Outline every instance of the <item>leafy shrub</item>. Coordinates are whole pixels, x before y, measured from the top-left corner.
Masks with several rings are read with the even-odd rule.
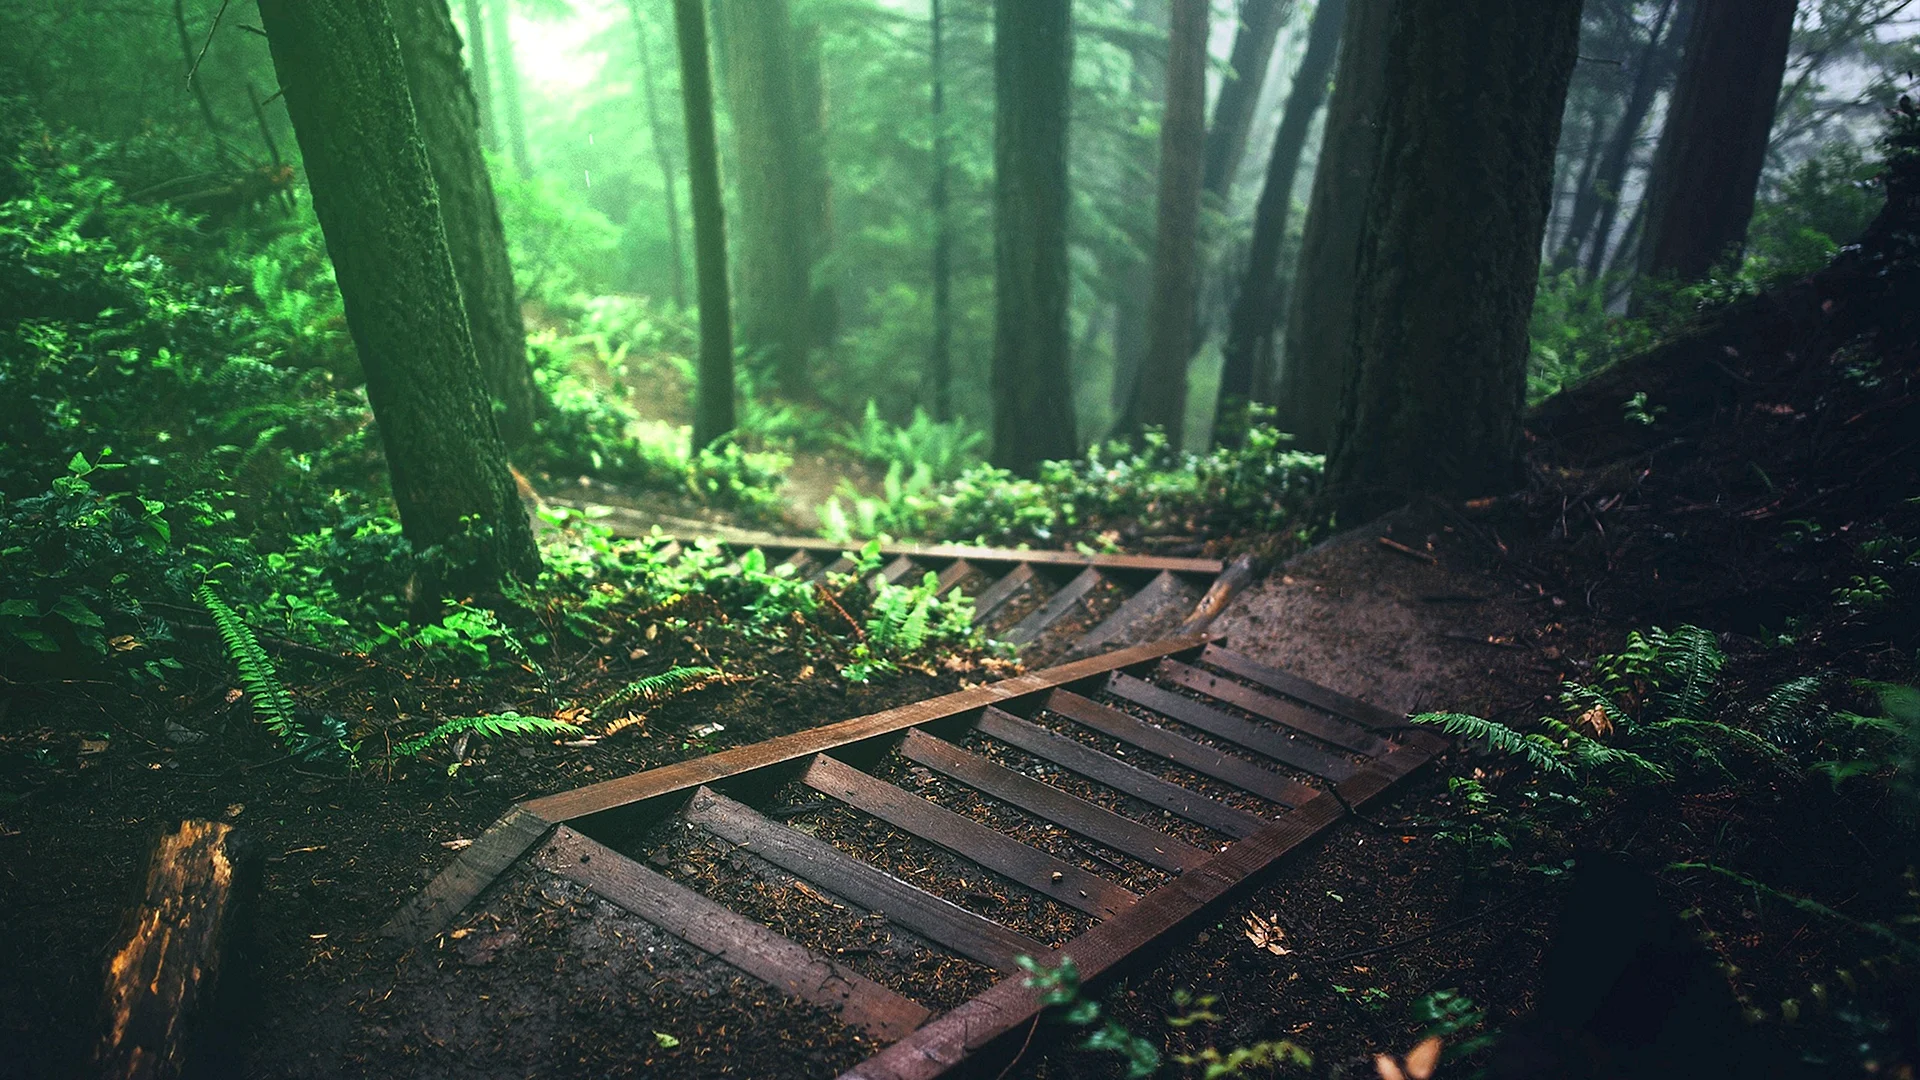
[[[962,420],[943,422],[933,420],[922,407],[915,406],[909,424],[903,427],[881,418],[875,401],[868,400],[861,422],[839,439],[841,445],[863,459],[881,465],[910,464],[916,473],[923,469],[933,481],[953,480],[980,462],[979,449],[985,442],[985,433],[970,427]]]

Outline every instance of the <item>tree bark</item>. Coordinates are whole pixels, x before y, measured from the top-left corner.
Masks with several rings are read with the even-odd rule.
[[[1313,117],[1327,97],[1329,80],[1334,68],[1348,0],[1320,0],[1314,13],[1307,44],[1277,132],[1264,185],[1256,211],[1245,276],[1231,313],[1216,411],[1215,440],[1236,444],[1246,428],[1248,406],[1259,382],[1258,373],[1267,366],[1284,301],[1280,257],[1289,224],[1293,189]]]
[[[1635,66],[1633,80],[1620,119],[1591,173],[1583,178],[1555,264],[1556,270],[1564,270],[1580,262],[1583,246],[1586,250],[1585,264],[1589,278],[1597,276],[1618,210],[1621,192],[1633,148],[1660,86],[1666,67],[1663,51],[1668,46],[1668,31],[1676,0],[1664,0]]]
[[[524,326],[499,209],[479,141],[477,105],[461,57],[461,44],[446,0],[389,0],[389,10],[398,36],[419,132],[431,166],[445,232],[484,385],[496,405],[498,426],[509,447],[524,447],[532,437],[537,395],[527,355]]]
[[[1643,309],[1659,284],[1701,280],[1726,258],[1739,256],[1751,217],[1789,51],[1796,0],[1699,0],[1649,181],[1639,263],[1642,282],[1634,292],[1634,309]]]
[[[761,357],[776,377],[782,394],[793,399],[814,396],[807,377],[812,331],[810,215],[800,142],[793,26],[787,0],[762,0],[754,4],[722,3],[714,5],[717,38],[726,54],[721,67],[733,128],[737,175],[739,257],[734,270],[741,303],[738,331],[742,346]]]
[[[673,0],[687,137],[699,313],[700,341],[693,447],[697,452],[734,428],[733,350],[724,212],[714,118],[711,66],[703,0]]]
[[[479,122],[479,135],[481,144],[487,151],[497,153],[500,148],[497,126],[492,99],[493,89],[482,0],[464,0],[464,18],[467,30],[469,62],[471,70],[471,81]]]
[[[823,64],[821,28],[813,21],[803,18],[795,20],[795,98],[798,108],[799,181],[804,199],[810,306],[809,320],[810,348],[830,351],[838,334],[840,315],[838,290],[828,268],[834,233],[832,176],[826,160],[828,91]]]
[[[646,111],[650,136],[662,182],[664,216],[668,236],[671,267],[673,299],[676,309],[686,308],[685,269],[678,201],[678,174],[665,126],[658,107],[655,72],[652,63],[648,21],[644,15],[640,0],[629,0],[629,12],[635,33],[644,106]]]
[[[933,219],[932,264],[932,336],[929,358],[928,381],[934,419],[944,422],[952,419],[951,383],[952,379],[951,356],[952,321],[951,308],[951,235],[949,183],[949,135],[946,124],[943,0],[930,0],[932,155],[931,167],[930,208]]]
[[[403,533],[417,551],[440,548],[440,558],[428,572],[432,586],[487,587],[508,574],[530,580],[539,570],[539,556],[507,466],[506,452],[488,402],[442,222],[441,208],[407,88],[406,72],[385,4],[353,0],[261,0],[259,10],[308,173],[313,204],[328,246],[385,450]]]
[[[1141,375],[1119,429],[1126,434],[1151,426],[1162,427],[1172,448],[1183,447],[1188,371],[1198,288],[1198,231],[1203,167],[1209,0],[1173,0],[1166,75],[1166,98],[1161,128],[1153,289],[1148,318],[1148,346]]]
[[[499,108],[505,119],[509,149],[517,173],[524,180],[533,177],[533,165],[525,127],[524,109],[521,97],[517,66],[513,50],[510,22],[509,0],[486,0],[486,13],[490,20],[489,35],[492,40],[492,59],[498,69]]]
[[[1417,493],[1466,498],[1508,488],[1522,478],[1519,455],[1530,315],[1552,187],[1556,140],[1578,43],[1581,0],[1456,0],[1448,4],[1398,4],[1393,10],[1378,166],[1369,193],[1353,306],[1354,365],[1328,463],[1327,486],[1341,521],[1361,522]]]
[[[230,947],[240,931],[259,885],[259,862],[223,823],[189,819],[157,841],[150,852],[141,898],[128,915],[108,961],[101,1011],[104,1030],[92,1053],[87,1075],[118,1080],[155,1080],[183,1076],[206,1046],[213,1006],[228,965]]]
[[[1072,63],[1071,0],[995,0],[995,334],[992,373],[994,404],[992,460],[999,466],[1030,476],[1042,460],[1070,457],[1076,452],[1075,417],[1069,368],[1068,147]]]
[[[1203,190],[1213,206],[1224,210],[1229,203],[1233,185],[1247,145],[1255,111],[1277,38],[1289,15],[1292,0],[1242,0],[1239,11],[1239,25],[1234,38],[1229,63],[1231,71],[1218,91],[1211,124],[1207,133],[1204,160]]]
[[[1294,434],[1299,448],[1324,453],[1331,444],[1342,393],[1348,378],[1356,265],[1366,219],[1367,199],[1374,175],[1386,94],[1386,61],[1394,7],[1392,0],[1350,0],[1326,125],[1326,136],[1312,183],[1298,264],[1290,297],[1275,400],[1277,428]]]
[[[1151,251],[1155,239],[1146,224],[1151,218],[1144,214],[1129,215],[1128,244],[1118,246],[1125,254],[1114,260],[1118,267],[1106,270],[1115,280],[1116,312],[1113,324],[1113,375],[1110,401],[1115,418],[1123,417],[1130,405],[1144,362],[1149,337],[1148,312],[1152,298],[1153,268],[1150,259],[1133,253]],[[1137,39],[1130,50],[1129,90],[1135,100],[1146,107],[1164,104],[1166,88],[1166,59],[1164,53]],[[1163,30],[1170,20],[1170,0],[1133,0],[1132,17],[1137,21]],[[1142,157],[1142,176],[1157,168],[1157,142],[1144,137],[1135,137]]]
[[[1681,0],[1660,39],[1658,49],[1649,56],[1653,66],[1646,71],[1653,86],[1641,104],[1639,73],[1628,109],[1628,116],[1610,148],[1596,181],[1606,192],[1587,252],[1585,266],[1589,280],[1599,278],[1607,266],[1608,256],[1635,147],[1638,143],[1654,98],[1674,77],[1680,45],[1689,31],[1695,0]],[[1640,220],[1639,210],[1645,206],[1643,198],[1633,220]]]

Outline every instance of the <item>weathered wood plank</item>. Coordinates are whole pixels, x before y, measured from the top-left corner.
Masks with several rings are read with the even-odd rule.
[[[860,907],[884,913],[889,920],[968,957],[1006,972],[1019,971],[1015,958],[1024,955],[1038,958],[1047,954],[1047,946],[891,876],[815,838],[769,820],[749,808],[703,787],[697,791],[686,810],[687,820]]]
[[[1029,614],[1013,627],[1000,636],[1002,640],[1015,645],[1023,645],[1031,642],[1040,636],[1052,625],[1073,611],[1104,579],[1098,568],[1088,567],[1052,596],[1040,607]]]
[[[1036,576],[1035,572],[1030,564],[1023,562],[1016,565],[986,589],[976,598],[974,624],[985,625],[1009,602],[1023,589],[1030,587]]]
[[[975,566],[966,559],[955,559],[940,572],[936,585],[936,595],[943,597],[976,571]]]
[[[551,823],[560,823],[646,799],[689,789],[754,770],[778,765],[908,728],[1041,692],[1124,667],[1196,649],[1205,639],[1191,637],[1166,640],[1080,661],[756,743],[528,801],[521,806]]]
[[[1388,743],[1364,727],[1346,718],[1324,714],[1252,689],[1231,679],[1177,661],[1165,660],[1155,670],[1166,680],[1207,695],[1354,753],[1375,756],[1385,751]]]
[[[978,731],[1025,752],[1230,837],[1244,837],[1264,826],[1267,819],[1242,811],[1141,770],[1118,759],[995,708],[987,708],[975,725]]]
[[[1358,768],[1350,759],[1332,754],[1282,733],[1242,719],[1134,677],[1118,674],[1108,683],[1108,692],[1220,738],[1325,779],[1340,781],[1353,774]]]
[[[889,584],[898,584],[917,570],[917,564],[913,559],[905,555],[899,555],[876,573],[876,581],[883,581]],[[876,582],[873,587],[879,587]]]
[[[802,781],[818,791],[1010,879],[1049,898],[1100,918],[1109,918],[1138,900],[1138,896],[1125,888],[867,774],[826,755],[815,756]]]
[[[1175,872],[1197,864],[1209,854],[1161,832],[917,730],[909,730],[900,750],[908,759],[1090,839],[1159,868]]]
[[[1316,790],[1266,769],[1250,761],[1215,749],[1070,692],[1058,691],[1047,697],[1046,707],[1064,717],[1198,773],[1208,776],[1286,807],[1296,807],[1316,794]]]
[[[512,807],[462,852],[423,889],[413,897],[382,928],[382,935],[406,942],[421,942],[446,929],[463,909],[515,861],[544,836],[554,822],[523,805]]]
[[[890,1041],[905,1036],[932,1015],[927,1008],[756,923],[563,825],[535,857],[536,866],[587,886],[600,896],[669,933],[792,996],[839,1011],[842,1021]]]
[[[1169,571],[1162,571],[1080,639],[1067,655],[1072,658],[1097,654],[1110,642],[1133,631],[1140,623],[1161,613],[1166,607],[1193,596],[1193,588]]]
[[[1241,654],[1210,644],[1201,654],[1199,662],[1214,666],[1320,709],[1351,719],[1370,728],[1398,728],[1406,723],[1405,715],[1358,699],[1284,671],[1257,662]]]
[[[1375,801],[1431,757],[1424,747],[1400,746],[1338,786],[1339,798],[1325,792],[1149,895],[1127,911],[1073,939],[1061,951],[1073,957],[1084,980],[1095,981],[1164,935],[1202,914],[1242,882],[1275,863],[1343,818],[1347,807],[1362,808]],[[972,1054],[1000,1043],[1011,1053],[1013,1038],[1030,1023],[1041,1007],[1037,992],[1021,979],[1006,979],[968,1002],[941,1015],[873,1057],[842,1074],[841,1080],[933,1080]]]

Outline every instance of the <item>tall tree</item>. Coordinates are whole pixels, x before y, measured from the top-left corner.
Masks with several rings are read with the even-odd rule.
[[[500,147],[492,100],[493,88],[485,26],[481,0],[463,0],[464,21],[467,34],[471,83],[479,119],[480,144],[489,152],[498,152]]]
[[[1164,429],[1172,447],[1182,447],[1187,398],[1187,378],[1198,289],[1198,231],[1203,165],[1209,0],[1173,0],[1166,71],[1166,99],[1161,128],[1153,293],[1149,307],[1148,346],[1141,375],[1120,425],[1124,432],[1156,425]]]
[[[533,176],[533,164],[526,133],[524,108],[521,96],[517,63],[513,48],[510,21],[509,0],[486,0],[485,9],[490,22],[488,31],[492,47],[491,57],[498,70],[499,111],[504,115],[509,149],[516,170],[523,180]]]
[[[446,0],[389,0],[389,11],[400,42],[418,129],[432,169],[446,235],[485,388],[499,406],[498,424],[509,447],[522,447],[531,437],[538,399],[527,355],[524,327],[499,209],[479,141],[477,106],[461,56],[461,44]]]
[[[1552,187],[1556,142],[1578,42],[1581,0],[1455,0],[1446,4],[1394,4],[1377,170],[1370,188],[1353,305],[1354,366],[1328,462],[1327,485],[1341,519],[1359,522],[1418,493],[1462,498],[1505,489],[1520,480],[1520,445],[1529,321]]]
[[[1653,97],[1673,80],[1682,43],[1691,23],[1695,0],[1680,0],[1669,18],[1665,19],[1664,32],[1656,34],[1636,71],[1625,115],[1594,178],[1594,184],[1605,193],[1586,253],[1585,270],[1589,280],[1599,278],[1605,268],[1635,147],[1639,144]],[[1643,88],[1643,82],[1652,84],[1650,89]]]
[[[1795,0],[1699,0],[1648,184],[1639,265],[1644,283],[1700,280],[1721,260],[1739,254],[1751,216],[1786,65],[1796,4]],[[1643,307],[1650,295],[1647,287],[1635,287],[1635,307]]]
[[[994,406],[992,460],[999,466],[1030,475],[1044,459],[1069,457],[1078,449],[1069,365],[1068,154],[1072,53],[1071,0],[994,0],[995,141],[995,330],[992,375]]]
[[[1242,0],[1229,60],[1230,71],[1218,91],[1204,151],[1203,191],[1218,209],[1226,206],[1248,142],[1252,122],[1277,38],[1291,11],[1291,0]]]
[[[932,148],[930,202],[934,233],[932,245],[932,338],[929,357],[928,380],[934,418],[943,422],[952,419],[951,385],[952,377],[951,359],[952,315],[951,311],[952,243],[949,198],[949,164],[950,148],[945,99],[944,13],[942,0],[931,0],[930,13]]]
[[[692,216],[694,224],[700,339],[693,446],[697,451],[734,429],[733,350],[724,212],[714,117],[712,79],[703,0],[673,0],[688,148]]]
[[[1326,133],[1311,186],[1298,263],[1289,299],[1275,397],[1277,427],[1294,435],[1300,448],[1324,453],[1331,443],[1349,367],[1355,273],[1379,144],[1381,115],[1387,92],[1386,63],[1394,0],[1350,0],[1325,128]]]
[[[810,346],[815,349],[831,349],[838,332],[840,318],[838,292],[833,276],[824,271],[833,244],[834,226],[832,177],[827,161],[828,90],[823,61],[823,39],[820,24],[802,16],[794,21],[795,49],[795,100],[797,108],[799,160],[798,180],[806,218],[810,285]]]
[[[735,147],[739,253],[735,274],[741,301],[739,332],[742,345],[765,358],[785,395],[796,399],[814,394],[807,375],[809,353],[813,343],[810,217],[800,136],[801,110],[798,101],[794,30],[787,0],[761,0],[755,4],[723,3],[713,5]]]
[[[636,39],[642,94],[652,143],[662,182],[664,216],[668,236],[674,305],[682,310],[686,307],[684,258],[678,204],[678,176],[666,128],[658,106],[655,73],[651,58],[650,24],[644,13],[641,0],[629,0],[628,8]]]
[[[385,4],[374,0],[259,0],[260,15],[308,174],[313,203],[333,263],[350,331],[365,371],[367,392],[381,435],[403,532],[418,551],[439,547],[453,563],[447,587],[483,586],[509,574],[529,578],[539,570],[539,559],[486,395],[443,227],[432,174],[408,93],[406,71]]]
[[[1117,303],[1112,330],[1113,374],[1111,400],[1114,413],[1122,418],[1129,408],[1144,363],[1150,331],[1147,323],[1153,288],[1152,260],[1135,253],[1153,251],[1157,223],[1152,214],[1138,213],[1123,217],[1126,243],[1115,246],[1114,268],[1106,271],[1116,282]],[[1129,94],[1142,111],[1143,121],[1165,102],[1166,55],[1153,37],[1139,35],[1129,47]],[[1133,0],[1132,18],[1157,32],[1167,29],[1170,19],[1170,0]],[[1158,149],[1156,140],[1137,134],[1131,140],[1140,151],[1140,176],[1155,176]]]
[[[1285,106],[1257,207],[1245,274],[1230,317],[1216,413],[1215,438],[1233,443],[1245,430],[1248,405],[1260,384],[1260,372],[1267,366],[1284,301],[1280,257],[1290,221],[1293,190],[1313,118],[1326,99],[1346,12],[1347,0],[1320,0],[1314,11],[1306,48]]]
[[[200,51],[195,44],[187,23],[183,0],[173,0],[173,17],[183,58],[183,70],[185,78],[213,142],[217,156],[224,161],[230,159],[231,153],[227,143],[224,127],[217,117],[198,69],[200,65]]]
[[[1588,248],[1585,264],[1591,277],[1597,273],[1617,214],[1620,193],[1634,145],[1662,82],[1666,62],[1662,52],[1671,39],[1667,31],[1676,7],[1676,0],[1663,0],[1645,41],[1634,62],[1632,79],[1622,113],[1601,153],[1590,159],[1593,168],[1584,174],[1571,211],[1569,223],[1555,261],[1555,270],[1564,270],[1581,261],[1582,247]]]

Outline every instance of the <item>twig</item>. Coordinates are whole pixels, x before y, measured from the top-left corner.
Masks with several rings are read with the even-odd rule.
[[[1543,887],[1520,893],[1473,914],[1457,919],[1417,935],[1385,944],[1337,954],[1322,961],[1330,966],[1386,952],[1393,951],[1448,933],[1489,917],[1524,901],[1536,898],[1546,892]]]
[[[1005,1080],[1005,1078],[1020,1061],[1030,1046],[1038,1025],[1041,1013],[1037,1010],[1030,1024],[1028,1033],[1019,1050],[995,1078],[995,1080]]]
[[[213,37],[229,5],[230,0],[223,0],[209,29],[199,53],[189,71],[186,78],[187,84],[191,85],[209,49]]]
[[[1431,565],[1437,565],[1437,557],[1430,553],[1418,550],[1384,536],[1375,538],[1379,544],[1389,549],[1409,557],[1426,562]]]

